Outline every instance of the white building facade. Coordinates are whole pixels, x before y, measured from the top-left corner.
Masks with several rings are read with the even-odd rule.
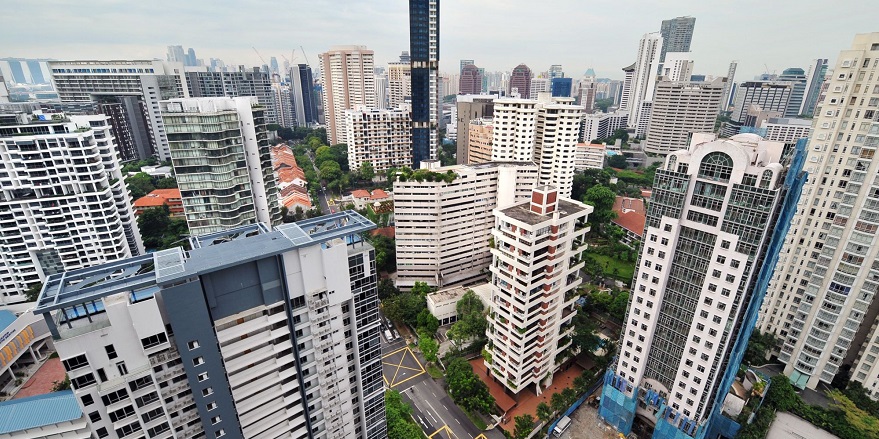
[[[332,144],[347,143],[345,125],[345,110],[353,109],[355,105],[363,105],[369,108],[377,108],[375,85],[374,62],[374,52],[363,46],[334,46],[327,52],[319,55],[320,60],[323,107],[327,128],[328,141]]]
[[[377,173],[383,173],[393,167],[411,166],[412,160],[411,114],[407,105],[391,109],[370,109],[363,106],[357,106],[353,109],[345,111],[345,125],[348,150],[349,168],[357,171],[365,162],[370,162]]]
[[[646,132],[646,125],[649,120],[649,113],[655,89],[657,74],[660,62],[660,56],[663,45],[663,38],[659,32],[645,34],[641,39],[639,45],[638,57],[635,66],[631,89],[631,95],[626,108],[630,110],[629,127],[636,129],[636,136],[643,136]]]
[[[533,191],[530,198],[511,207],[495,209],[495,221],[492,233],[495,244],[492,249],[491,280],[493,290],[490,307],[485,363],[493,378],[516,395],[527,387],[539,395],[552,381],[552,377],[564,361],[577,353],[570,350],[571,321],[576,313],[574,303],[578,297],[575,292],[580,283],[579,272],[583,265],[578,259],[578,253],[585,249],[584,236],[589,230],[584,224],[593,208],[582,203],[560,197],[557,190],[550,186],[538,186]]]
[[[162,115],[168,131],[172,162],[180,190],[190,234],[195,235],[218,232],[234,227],[259,222],[274,225],[281,223],[280,206],[276,184],[271,165],[270,147],[267,137],[265,114],[254,96],[231,98],[196,98],[161,101]]]
[[[2,160],[2,197],[0,201],[0,226],[4,237],[0,246],[0,303],[24,301],[27,288],[44,281],[51,274],[95,265],[142,254],[144,250],[117,154],[113,133],[107,116],[67,116],[63,114],[19,113],[0,115],[0,156]]]
[[[487,268],[491,261],[489,246],[493,224],[492,210],[526,200],[538,179],[538,169],[531,161],[508,163],[493,162],[474,165],[459,165],[444,167],[428,167],[429,171],[442,175],[454,175],[450,182],[438,179],[418,181],[413,178],[398,178],[394,183],[394,213],[396,230],[397,287],[410,288],[417,282],[424,282],[431,286],[440,287],[486,277]]]
[[[686,148],[693,133],[712,132],[720,109],[725,81],[722,77],[711,82],[689,82],[661,81],[657,83],[644,148],[646,153],[665,154]],[[665,65],[669,65],[668,58]]]
[[[585,114],[583,117],[581,132],[582,132],[580,140],[583,142],[590,142],[597,139],[604,139],[611,136],[617,129],[626,129],[629,115],[628,111],[618,110],[612,113],[601,113]]]
[[[606,147],[603,145],[581,143],[577,145],[575,153],[575,170],[580,171],[588,169],[603,169],[606,155]]]
[[[356,237],[375,225],[351,212],[288,224],[272,232],[258,224],[191,241],[194,249],[187,253],[176,248],[107,265],[53,276],[47,283],[35,312],[45,317],[83,413],[88,413],[88,426],[97,437],[143,435],[156,438],[223,437],[253,438],[272,437],[309,438],[386,438],[379,340],[378,306],[373,248]],[[73,283],[88,278],[92,290],[83,292]]]

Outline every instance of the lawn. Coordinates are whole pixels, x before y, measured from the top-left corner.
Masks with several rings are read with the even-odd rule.
[[[591,252],[587,250],[585,254],[599,263],[604,270],[605,275],[614,277],[625,282],[630,282],[634,274],[634,264],[627,262],[608,256]],[[613,269],[617,269],[616,273]]]
[[[481,417],[477,414],[473,414],[466,410],[462,410],[478,429],[483,430],[487,429],[487,425]]]
[[[440,379],[444,377],[443,371],[440,369],[435,365],[431,363],[426,364],[426,369],[428,373],[432,378],[436,379]]]

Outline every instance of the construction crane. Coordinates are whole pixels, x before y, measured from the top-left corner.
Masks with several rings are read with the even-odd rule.
[[[253,49],[256,53],[260,59],[262,61],[263,65],[268,65],[264,59],[255,47],[252,46]]]
[[[310,65],[310,62],[308,60],[307,55],[305,51],[303,46],[300,46],[300,48],[302,52],[304,57],[305,57],[306,63],[308,65]]]
[[[295,50],[294,48],[291,52],[291,59],[287,59],[286,56],[282,55],[281,55],[284,60],[288,63],[292,65],[296,58],[295,55]]]

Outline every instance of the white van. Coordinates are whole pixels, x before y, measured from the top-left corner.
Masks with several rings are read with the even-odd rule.
[[[572,423],[571,419],[567,416],[563,416],[556,425],[553,431],[553,435],[556,437],[561,437],[564,432],[569,428]]]

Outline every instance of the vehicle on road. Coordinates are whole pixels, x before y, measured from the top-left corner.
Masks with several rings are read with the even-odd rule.
[[[389,330],[385,330],[384,332],[385,338],[386,338],[388,342],[390,342],[394,340],[393,336]]]
[[[392,329],[393,334],[394,336],[394,340],[396,340],[400,338],[400,336],[396,329]]]
[[[569,428],[573,421],[567,416],[563,416],[556,425],[552,432],[555,437],[561,437],[565,431]]]

